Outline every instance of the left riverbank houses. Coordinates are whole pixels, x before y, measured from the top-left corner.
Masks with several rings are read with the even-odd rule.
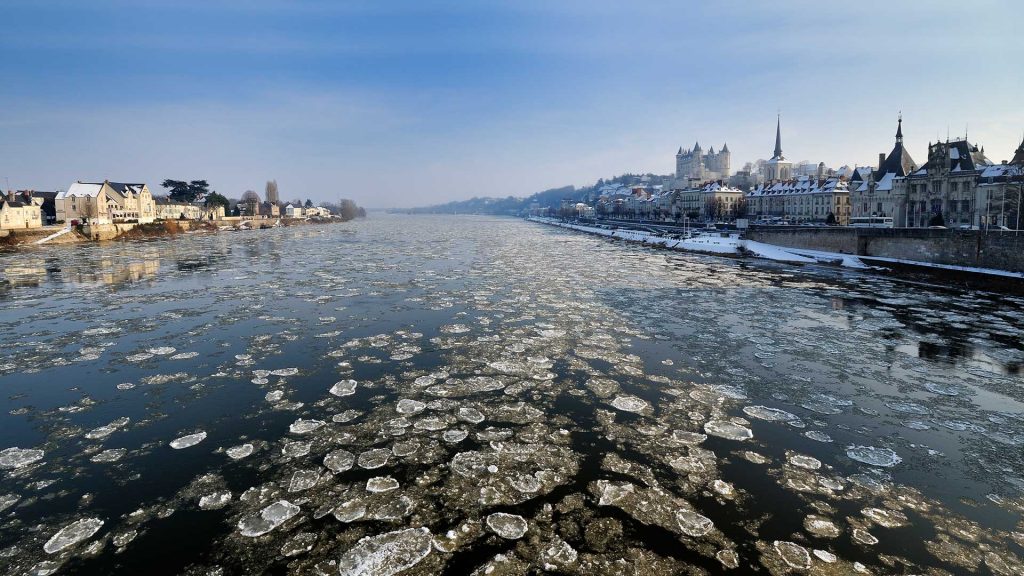
[[[10,191],[0,196],[0,230],[18,230],[38,228],[43,226],[42,216],[41,201],[35,201],[30,195]]]
[[[135,222],[144,223],[153,222],[156,217],[156,207],[152,194],[145,183],[122,183],[106,181],[99,183],[86,183],[78,181],[72,184],[68,189],[57,194],[55,201],[57,220],[69,223],[74,220],[86,223],[98,224],[122,222]]]

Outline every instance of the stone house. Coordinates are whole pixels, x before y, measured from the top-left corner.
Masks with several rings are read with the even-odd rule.
[[[20,230],[38,228],[42,227],[42,212],[39,205],[9,190],[5,195],[0,195],[0,230]]]
[[[100,183],[91,183],[75,182],[65,191],[60,192],[55,196],[56,220],[67,222],[74,220],[96,224],[133,221],[144,223],[155,221],[156,215],[156,205],[147,185],[143,183],[121,183],[106,181]]]

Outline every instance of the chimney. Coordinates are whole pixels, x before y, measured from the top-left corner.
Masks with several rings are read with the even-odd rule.
[[[885,154],[883,153],[879,153],[878,158],[879,156],[878,165],[878,170],[881,171],[885,161]]]
[[[8,190],[7,193],[7,199],[10,203],[15,201],[15,194],[13,190]]]

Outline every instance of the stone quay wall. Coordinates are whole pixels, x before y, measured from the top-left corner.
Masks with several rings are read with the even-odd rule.
[[[752,240],[782,246],[924,262],[959,266],[989,268],[1015,272],[1024,272],[1024,232],[1018,234],[1012,231],[909,228],[784,227],[759,227],[748,230],[746,236]]]

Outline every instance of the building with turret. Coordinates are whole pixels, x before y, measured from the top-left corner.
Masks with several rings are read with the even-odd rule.
[[[894,146],[888,156],[880,152],[877,170],[855,170],[850,179],[850,189],[853,212],[853,217],[892,217],[896,226],[905,225],[905,218],[895,221],[901,215],[906,200],[902,183],[908,175],[916,170],[916,164],[904,146],[902,128],[902,117],[899,116]]]
[[[725,143],[717,153],[712,146],[705,152],[697,141],[692,149],[685,150],[680,147],[676,156],[676,179],[681,182],[692,181],[726,180],[731,175],[731,153]]]

